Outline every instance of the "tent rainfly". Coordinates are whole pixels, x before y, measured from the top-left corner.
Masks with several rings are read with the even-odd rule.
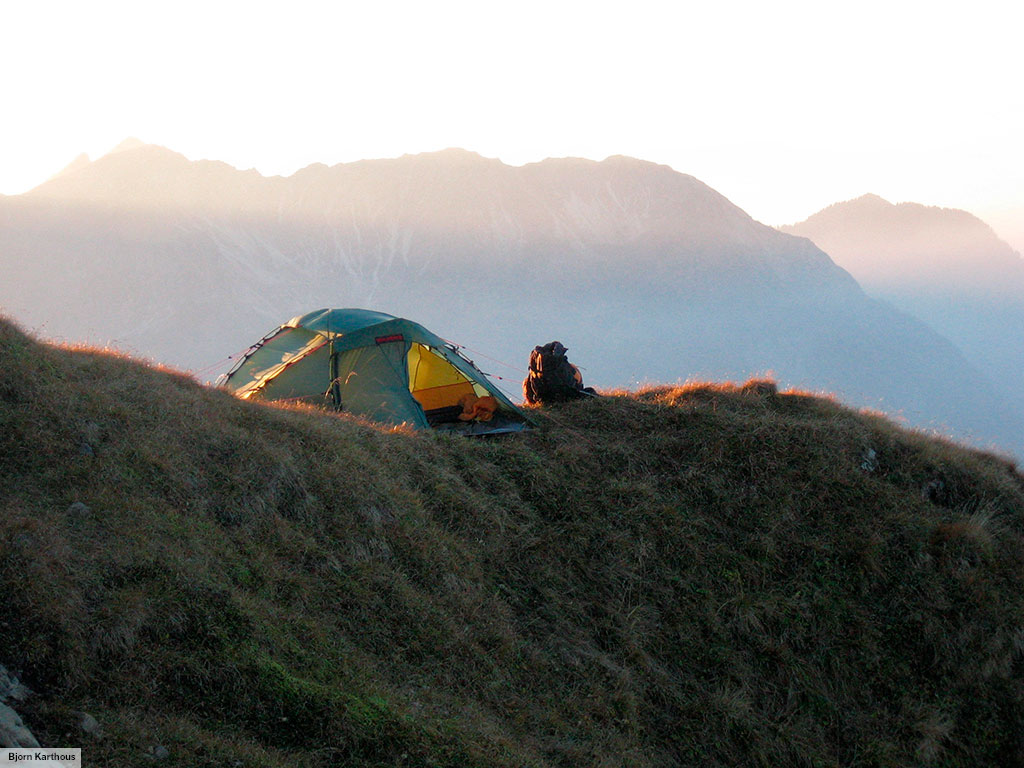
[[[448,430],[470,434],[490,434],[525,430],[528,421],[524,414],[454,347],[419,324],[379,312],[361,309],[322,309],[294,318],[253,345],[238,363],[218,382],[245,400],[284,400],[326,405],[379,422]],[[492,396],[497,402],[497,410],[489,421],[460,421],[465,395]]]

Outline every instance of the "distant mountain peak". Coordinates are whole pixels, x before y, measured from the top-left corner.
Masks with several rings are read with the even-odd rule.
[[[94,164],[105,165],[112,162],[132,164],[140,160],[151,161],[161,158],[167,160],[172,158],[177,162],[192,163],[186,156],[163,145],[148,143],[134,137],[130,137],[125,139],[105,154],[96,160]]]
[[[458,147],[451,147],[434,151],[402,155],[403,158],[430,162],[437,161],[454,164],[502,163],[496,158],[486,158],[476,152]]]
[[[606,157],[602,162],[603,164],[614,165],[620,165],[649,168],[669,168],[669,166],[627,155],[617,154]]]
[[[111,155],[122,152],[129,151],[150,146],[146,143],[135,137],[128,137],[122,141],[107,153],[107,155]]]
[[[935,295],[1018,296],[1024,279],[1024,266],[1019,255],[983,221],[967,211],[912,202],[890,203],[876,195],[869,194],[849,201],[836,203],[812,215],[802,222],[780,230],[809,238],[870,290],[902,296],[910,290],[927,291]]]
[[[894,204],[889,201],[874,193],[867,193],[849,202],[856,203],[860,203],[878,205],[891,206]]]

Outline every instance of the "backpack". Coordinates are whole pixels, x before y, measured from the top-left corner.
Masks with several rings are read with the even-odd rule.
[[[523,384],[524,399],[529,404],[539,404],[565,401],[586,396],[593,393],[584,390],[581,374],[577,368],[569,362],[566,356],[567,349],[558,340],[545,345],[535,347],[530,356],[529,373]]]

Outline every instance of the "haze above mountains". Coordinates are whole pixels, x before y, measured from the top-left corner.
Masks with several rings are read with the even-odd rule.
[[[889,211],[878,198],[855,201],[864,221],[838,226],[831,214],[809,240],[762,225],[697,179],[648,162],[617,156],[601,162],[565,158],[515,167],[459,150],[304,169],[289,177],[269,177],[210,161],[192,162],[166,148],[128,142],[93,163],[83,158],[28,194],[0,199],[0,306],[17,321],[50,337],[117,346],[171,365],[197,370],[237,352],[292,316],[323,306],[362,306],[406,316],[489,357],[477,361],[484,370],[509,377],[502,385],[515,394],[530,348],[558,337],[591,385],[609,387],[697,378],[739,378],[772,371],[782,384],[836,392],[845,402],[879,408],[919,426],[950,430],[962,438],[1023,453],[1024,414],[1005,386],[1016,363],[1011,350],[972,343],[987,333],[970,325],[975,309],[944,326],[923,306],[957,302],[965,290],[981,305],[991,281],[1007,287],[1005,305],[1018,308],[1022,293],[1011,286],[1021,259],[987,231],[963,225],[957,249],[937,250],[929,263],[930,243],[872,262],[886,243],[853,235],[886,231],[884,221],[872,230],[872,210]],[[957,280],[957,254],[976,254],[990,267],[968,270],[973,281]],[[950,265],[937,281],[923,277],[935,260]],[[813,218],[791,230],[810,237]],[[520,373],[497,366],[489,358],[512,364]],[[979,235],[991,250],[976,250]],[[903,266],[886,273],[894,258]]]

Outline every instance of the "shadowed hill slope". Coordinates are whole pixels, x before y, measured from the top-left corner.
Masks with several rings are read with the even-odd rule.
[[[182,376],[100,353],[44,347],[0,320],[0,664],[16,670],[36,694],[20,712],[43,744],[65,744],[79,709],[95,715],[105,737],[74,736],[90,765],[148,765],[154,744],[168,749],[167,765],[560,766],[1020,764],[1024,610],[1024,480],[1007,462],[915,434],[826,400],[765,386],[704,385],[622,394],[535,413],[540,428],[514,439],[485,442],[384,430],[339,416],[243,403]]]

